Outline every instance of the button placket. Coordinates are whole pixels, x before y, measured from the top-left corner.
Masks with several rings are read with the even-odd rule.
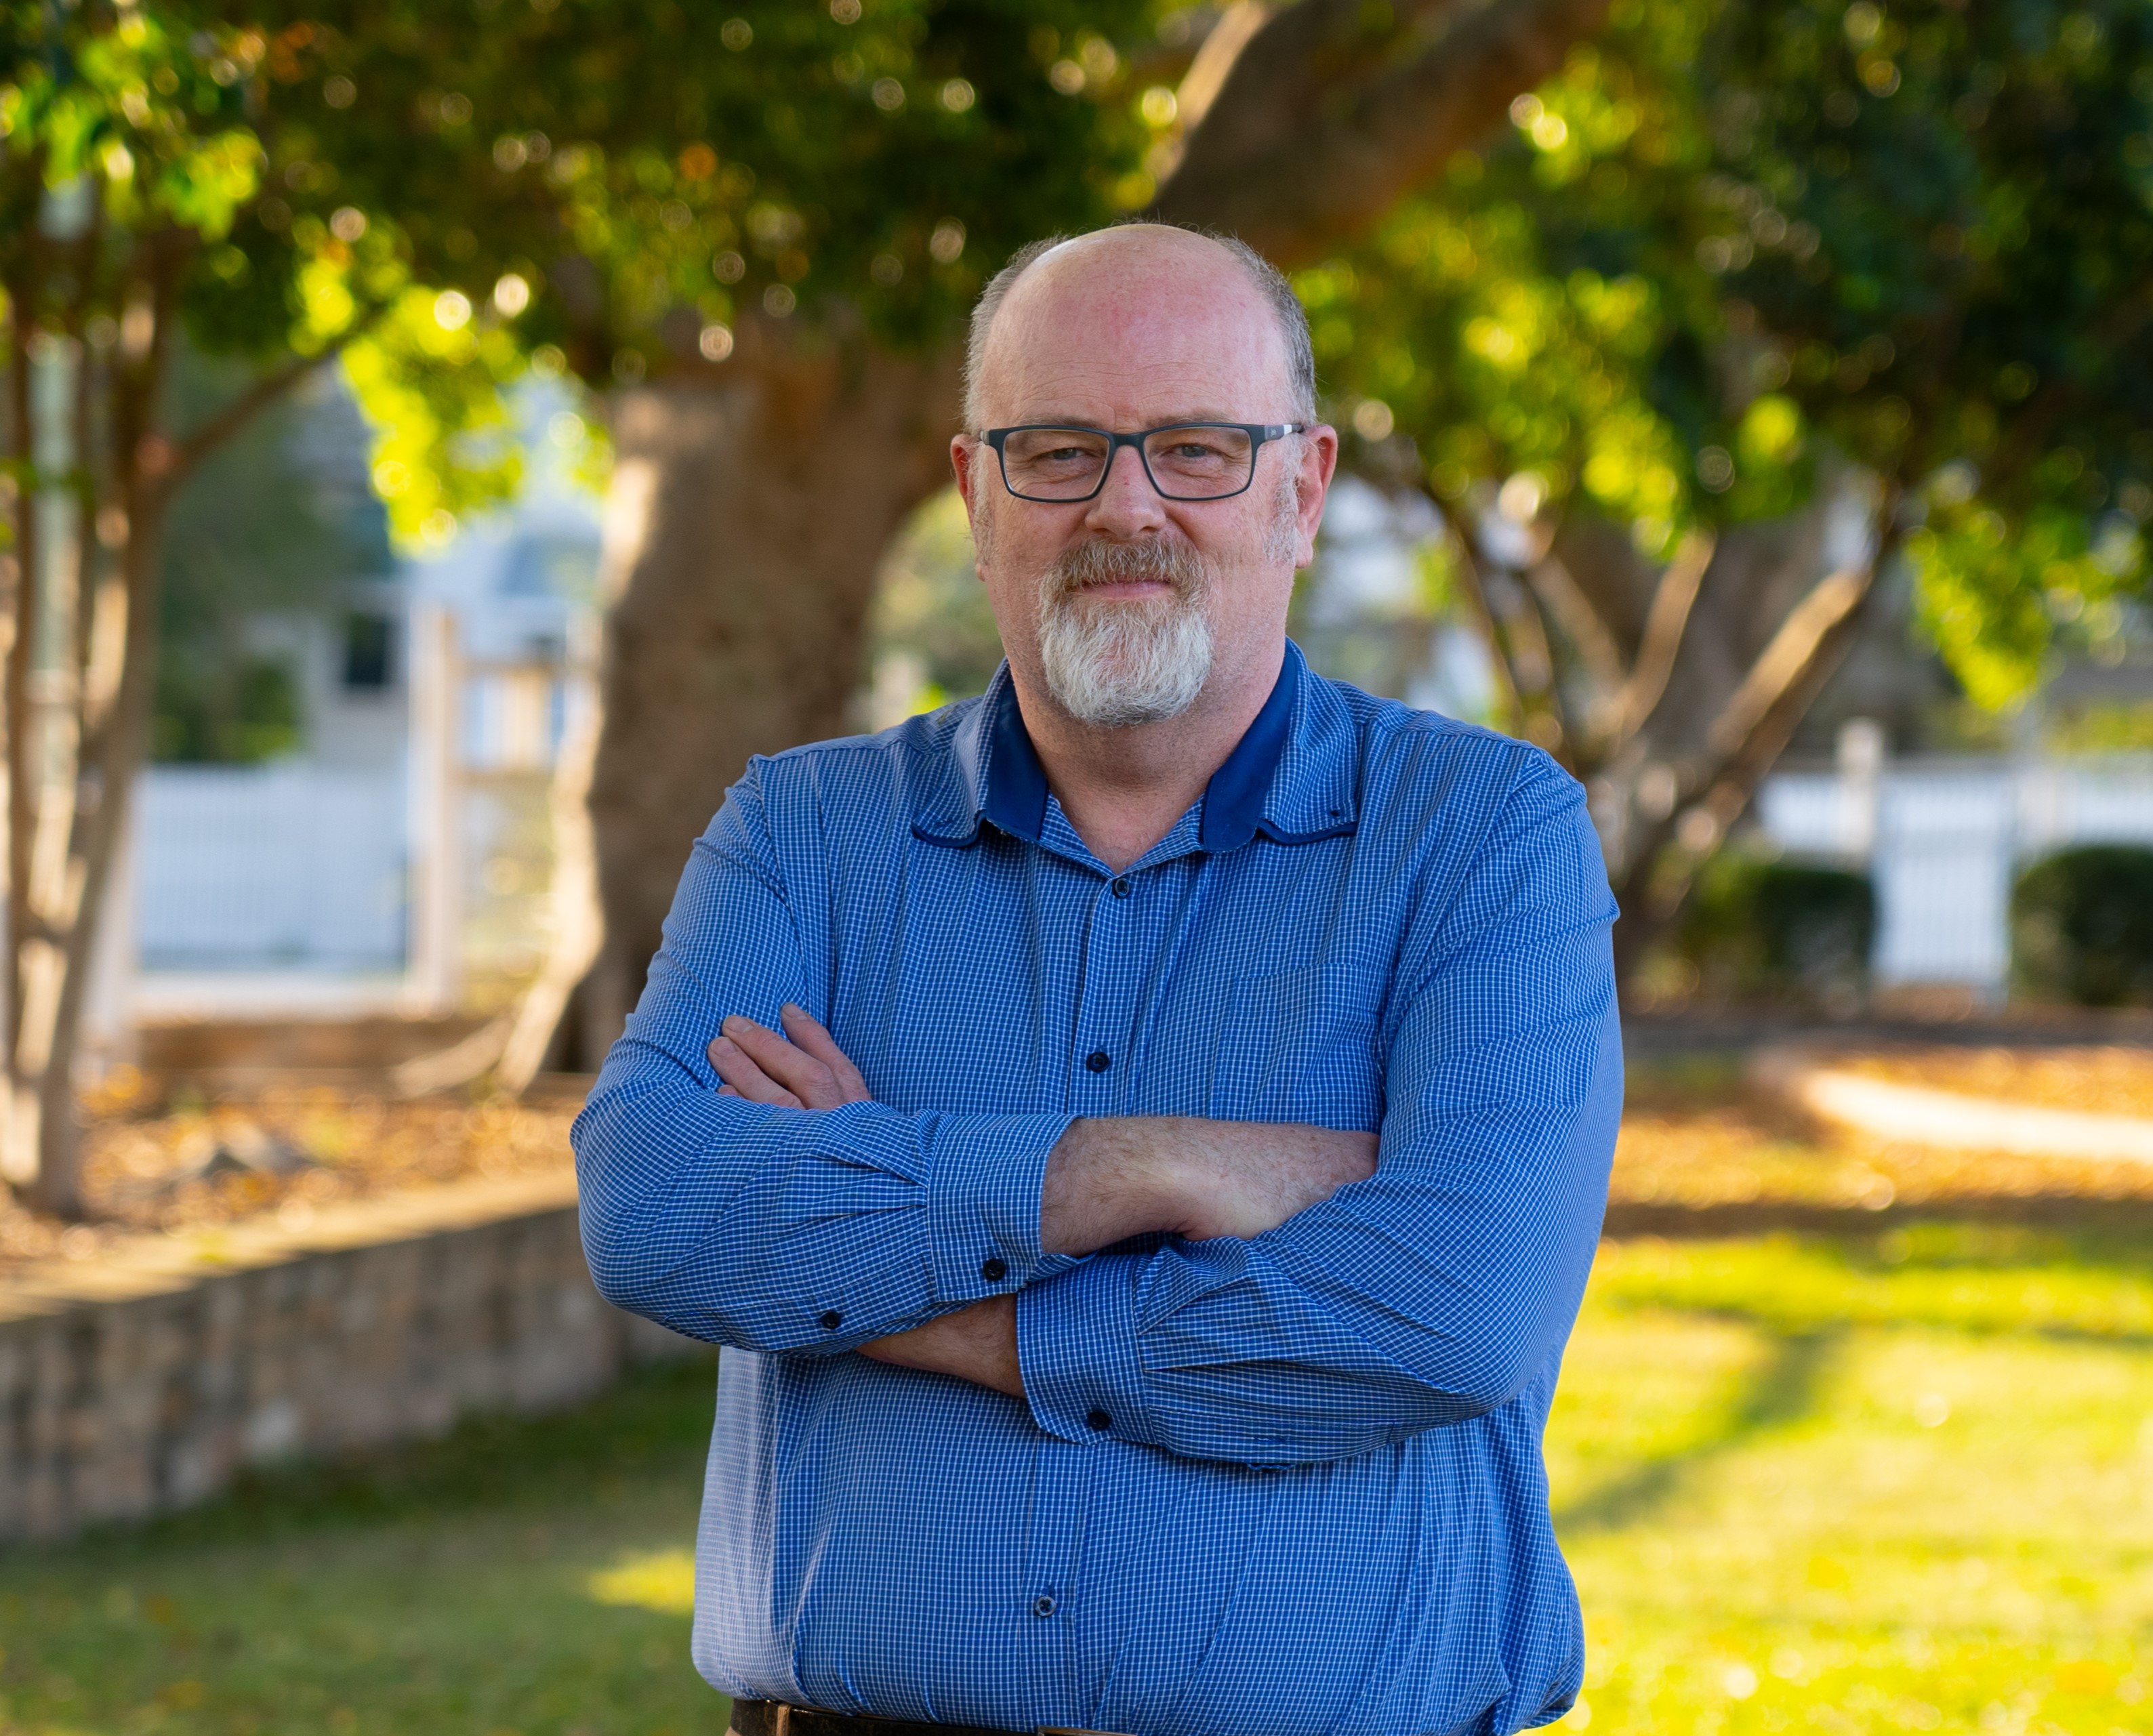
[[[1087,929],[1085,985],[1075,1026],[1076,1100],[1092,1112],[1112,1112],[1126,1093],[1118,1075],[1116,1034],[1127,1031],[1132,1014],[1126,1000],[1131,989],[1122,979],[1127,974],[1122,961],[1131,943],[1132,921],[1136,914],[1131,877],[1121,873],[1099,882],[1093,893]]]

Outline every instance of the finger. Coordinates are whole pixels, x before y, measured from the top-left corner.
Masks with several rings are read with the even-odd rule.
[[[829,1067],[847,1102],[869,1101],[871,1097],[862,1075],[836,1042],[831,1032],[802,1007],[789,1002],[780,1010],[786,1032],[794,1044]]]
[[[752,1020],[735,1014],[721,1021],[721,1035],[733,1042],[766,1076],[798,1097],[807,1107],[831,1107],[843,1101],[836,1079],[827,1064]]]
[[[735,1094],[750,1101],[788,1107],[804,1107],[800,1098],[778,1082],[770,1077],[755,1061],[729,1039],[722,1036],[713,1041],[709,1051],[711,1063],[724,1085],[731,1087]]]

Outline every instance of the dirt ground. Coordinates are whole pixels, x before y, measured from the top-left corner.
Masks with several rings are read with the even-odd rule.
[[[570,1166],[568,1130],[582,1098],[574,1082],[562,1081],[522,1103],[445,1095],[405,1102],[379,1090],[315,1082],[210,1092],[122,1068],[85,1101],[84,1189],[92,1220],[69,1226],[36,1215],[0,1196],[0,1264],[48,1258],[92,1259],[114,1238],[148,1230],[177,1230],[275,1211],[303,1224],[304,1214],[325,1204],[478,1175],[502,1176]]]
[[[2055,1049],[1932,1048],[1846,1058],[1833,1064],[1885,1080],[2078,1112],[2153,1118],[2153,1049],[2089,1046]]]
[[[1705,1209],[1766,1204],[1867,1211],[1971,1201],[2153,1199],[2153,1166],[1944,1148],[1870,1137],[1817,1122],[1748,1083],[1738,1057],[1641,1063],[1633,1067],[1611,1192],[1612,1204]],[[1911,1085],[2028,1103],[2120,1114],[2153,1114],[2153,1051],[2089,1047],[2080,1049],[1911,1049],[1859,1056],[1819,1056],[1829,1064]]]
[[[448,1095],[403,1102],[382,1091],[312,1082],[215,1089],[122,1070],[86,1103],[86,1188],[93,1221],[67,1226],[0,1199],[0,1265],[53,1257],[91,1260],[115,1238],[149,1230],[179,1230],[272,1211],[298,1218],[327,1203],[473,1176],[523,1173],[569,1165],[568,1130],[586,1082],[561,1079],[527,1102]],[[2153,1200],[2153,1167],[1950,1150],[1871,1138],[1815,1123],[1747,1083],[1738,1057],[1641,1061],[1634,1065],[1610,1195],[1614,1207],[1697,1211],[1757,1206],[1874,1212],[1964,1202]],[[2081,1048],[1920,1048],[1840,1056],[1831,1063],[1900,1082],[2089,1112],[2153,1116],[2153,1050],[2088,1046]]]

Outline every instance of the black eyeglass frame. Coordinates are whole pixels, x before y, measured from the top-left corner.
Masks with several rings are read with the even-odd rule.
[[[1268,442],[1307,431],[1315,425],[1294,422],[1265,425],[1214,421],[1191,421],[1160,425],[1129,433],[1076,424],[1032,424],[980,430],[975,437],[995,451],[1005,491],[1013,497],[1037,504],[1068,505],[1090,501],[1102,491],[1122,447],[1133,447],[1149,483],[1162,499],[1189,503],[1204,503],[1234,498],[1252,486],[1261,447]],[[1236,430],[1251,438],[1250,474],[1240,487],[1224,494],[1190,496],[1169,493],[1158,482],[1144,451],[1143,442],[1155,435],[1188,429]],[[1093,488],[1084,495],[1045,496],[1020,493],[1010,482],[1007,472],[1005,440],[1019,433],[1053,430],[1095,435],[1109,440],[1108,451]]]

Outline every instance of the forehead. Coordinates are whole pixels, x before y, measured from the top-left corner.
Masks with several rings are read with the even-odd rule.
[[[990,331],[978,383],[989,423],[1063,420],[1127,427],[1178,419],[1277,420],[1289,415],[1286,353],[1276,316],[1241,262],[1223,249],[1199,237],[1110,232],[1068,244],[1044,257],[1012,287]]]

